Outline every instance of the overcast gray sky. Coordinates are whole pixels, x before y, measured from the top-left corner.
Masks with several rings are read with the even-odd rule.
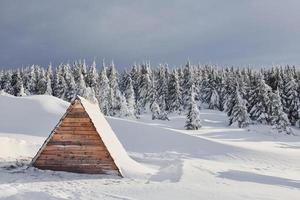
[[[84,58],[90,63],[95,57],[98,64],[104,57],[107,61],[112,59],[120,67],[126,67],[136,62],[150,60],[153,65],[166,62],[172,65],[181,65],[188,59],[195,63],[210,63],[226,65],[269,65],[273,63],[283,64],[285,63],[300,64],[300,0],[294,0],[147,0],[122,0],[116,1],[88,0],[35,0],[0,0],[0,66],[9,67],[36,64],[46,65],[50,62],[57,64],[61,62],[72,62],[77,59]]]

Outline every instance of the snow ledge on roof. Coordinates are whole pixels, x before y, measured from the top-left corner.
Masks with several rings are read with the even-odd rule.
[[[78,96],[82,104],[92,121],[97,131],[102,139],[104,143],[111,155],[115,163],[119,169],[123,177],[130,178],[144,178],[155,173],[155,170],[149,168],[137,162],[130,158],[123,146],[120,142],[117,137],[100,110],[98,104],[93,104],[88,101],[82,97]]]

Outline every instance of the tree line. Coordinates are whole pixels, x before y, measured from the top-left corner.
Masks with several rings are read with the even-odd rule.
[[[162,64],[152,69],[149,63],[135,64],[124,70],[118,71],[113,62],[109,64],[102,63],[102,67],[97,67],[95,62],[88,66],[85,61],[79,61],[72,64],[61,64],[56,67],[49,65],[47,69],[36,65],[23,68],[4,70],[0,71],[0,89],[12,95],[17,96],[44,94],[51,95],[70,102],[75,96],[79,95],[98,103],[101,110],[107,116],[129,117],[136,118],[145,113],[152,113],[152,119],[168,120],[168,115],[172,113],[187,115],[186,129],[197,129],[201,127],[199,111],[201,106],[226,112],[229,117],[229,125],[235,124],[240,127],[245,127],[252,123],[256,123],[272,125],[280,131],[289,133],[288,125],[299,126],[300,112],[300,72],[293,66],[276,66],[269,68],[256,69],[250,68],[219,67],[214,65],[192,65],[189,61],[183,67],[169,68],[167,64]]]

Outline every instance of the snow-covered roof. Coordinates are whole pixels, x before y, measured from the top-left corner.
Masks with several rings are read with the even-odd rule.
[[[81,101],[81,103],[91,119],[97,131],[106,147],[110,153],[115,163],[119,169],[123,177],[137,177],[151,173],[154,171],[144,166],[143,166],[130,158],[123,146],[120,142],[117,137],[100,110],[98,104],[91,103],[82,97],[78,96],[77,98]]]

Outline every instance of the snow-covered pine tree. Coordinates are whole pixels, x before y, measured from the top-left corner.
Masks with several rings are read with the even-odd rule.
[[[227,116],[231,116],[232,111],[235,103],[234,93],[235,93],[236,84],[237,80],[236,79],[233,75],[232,73],[227,71],[226,73],[225,86],[225,98],[226,100],[224,104],[225,110],[227,114]]]
[[[90,87],[88,87],[87,86],[86,91],[83,97],[89,101],[95,104],[99,104],[99,103],[96,97],[94,89]]]
[[[44,94],[48,95],[52,95],[52,85],[51,87],[52,83],[52,82],[49,76],[46,76],[46,83],[47,81],[46,86],[46,90]]]
[[[98,82],[99,76],[97,71],[96,64],[95,60],[94,60],[87,73],[87,86],[92,88],[96,91],[100,90],[99,89],[98,86]]]
[[[130,72],[129,73],[132,80],[132,82],[134,93],[136,103],[137,105],[137,101],[139,98],[139,84],[140,80],[141,70],[139,65],[134,64],[130,70]]]
[[[217,90],[213,88],[211,91],[211,93],[209,98],[209,102],[208,102],[210,110],[211,109],[219,109],[220,103],[220,99],[219,94]]]
[[[65,91],[64,100],[69,101],[70,101],[76,96],[77,90],[75,81],[69,64],[68,64],[64,66],[64,77],[66,85]],[[83,81],[83,77],[84,76],[82,76],[79,81],[78,88],[80,90],[82,86],[81,84],[84,84],[85,85],[84,81]],[[83,94],[78,94],[81,95],[83,96]],[[86,90],[86,87],[85,88]]]
[[[47,67],[49,68],[47,69],[45,77],[46,77],[46,90],[44,94],[48,95],[52,95],[53,93],[53,92],[52,88],[54,84],[52,83],[53,75],[52,69],[52,65],[51,64]]]
[[[209,86],[208,72],[207,72],[206,68],[202,68],[204,69],[201,69],[201,74],[200,72],[201,79],[199,85],[200,83],[199,88],[199,94],[197,94],[199,98],[199,100],[203,103],[205,102],[206,104],[206,91]]]
[[[194,86],[192,85],[190,89],[191,90],[190,95],[189,106],[186,120],[185,127],[188,130],[197,130],[202,127],[200,117],[200,113],[196,101],[195,103],[195,99]]]
[[[78,84],[77,85],[77,95],[84,97],[88,96],[89,95],[87,89],[83,74],[81,74],[79,80]]]
[[[206,71],[207,76],[206,80],[204,79],[203,83],[205,84],[201,90],[202,98],[200,99],[203,99],[205,103],[207,103],[209,108],[212,109],[219,109],[220,99],[219,94],[217,90],[218,89],[217,80],[217,73],[215,69],[211,66],[206,66],[204,70]]]
[[[154,73],[152,73],[151,84],[150,88],[147,95],[148,95],[148,105],[147,103],[145,111],[151,111],[151,107],[153,102],[155,101],[158,105],[157,101],[158,97],[157,99],[156,81]]]
[[[156,84],[157,98],[157,104],[158,102],[160,109],[161,107],[161,111],[165,111],[167,109],[166,106],[166,100],[168,93],[168,89],[166,73],[166,66],[160,64],[158,68],[158,71],[156,77],[157,82]]]
[[[59,65],[55,71],[54,79],[53,90],[53,94],[54,96],[59,98],[64,99],[65,94],[66,82],[63,75],[62,69],[62,65]]]
[[[98,99],[96,97],[94,89],[90,87],[87,87],[85,82],[83,74],[80,77],[79,82],[77,86],[77,90],[75,94],[74,92],[74,97],[77,93],[77,95],[81,96],[86,99],[93,103],[98,103],[99,105]]]
[[[5,72],[4,72],[2,76],[1,82],[1,86],[2,90],[5,90],[3,91],[9,94],[13,94],[13,91],[11,86],[12,76],[12,72],[13,71],[9,70]]]
[[[80,64],[79,66],[79,64],[76,60],[73,64],[71,70],[72,68],[72,72],[75,82],[75,83],[79,83],[78,82],[80,78],[80,74],[82,74],[82,69]]]
[[[283,106],[281,100],[281,99],[278,88],[275,92],[270,95],[271,104],[269,105],[271,106],[270,110],[271,114],[271,118],[270,122],[275,128],[279,130],[279,132],[285,132],[289,134],[290,133],[288,129],[288,127],[290,124],[289,120],[286,114],[283,110]]]
[[[168,100],[167,98],[168,106],[168,111],[171,112],[176,112],[181,113],[182,111],[182,106],[181,91],[179,79],[178,74],[176,69],[174,69],[171,74],[169,79],[168,86]]]
[[[189,109],[190,105],[190,99],[191,93],[190,95],[192,84],[193,86],[193,72],[192,67],[190,62],[188,61],[183,70],[183,74],[182,89],[182,100],[183,108],[184,110]]]
[[[139,99],[137,99],[137,110],[138,114],[140,114],[144,112],[146,108],[146,104],[147,105],[150,103],[149,98],[149,92],[151,89],[150,69],[148,64],[144,64],[143,66],[142,64],[141,74],[139,82],[138,95]]]
[[[219,104],[218,108],[220,111],[224,111],[224,106],[226,102],[226,98],[225,81],[225,76],[223,68],[219,73],[216,78],[217,86],[217,90],[219,102],[218,104]]]
[[[98,100],[99,104],[99,106],[101,110],[105,115],[109,115],[111,105],[110,107],[110,103],[109,100],[110,88],[109,81],[107,77],[106,69],[105,65],[100,72],[99,81],[99,91],[97,96],[96,96]]]
[[[182,96],[183,92],[183,88],[184,82],[183,75],[184,77],[183,73],[183,69],[181,67],[177,69],[178,73],[178,77],[180,89],[181,99],[181,105],[183,110],[183,94]]]
[[[229,125],[235,124],[236,122],[239,128],[243,128],[248,126],[250,122],[249,113],[248,115],[246,104],[246,100],[243,99],[240,94],[240,91],[238,83],[237,84],[235,91],[232,96],[234,104],[232,110],[231,114],[229,116]]]
[[[156,101],[155,99],[154,101],[151,105],[150,109],[151,109],[152,116],[152,120],[155,120],[160,118],[161,112],[159,106]]]
[[[284,112],[287,113],[289,112],[289,108],[287,94],[287,85],[286,87],[288,80],[289,82],[289,77],[285,74],[282,68],[282,66],[279,70],[278,74],[277,87],[278,91],[279,89],[279,95],[280,93],[281,100],[283,107]]]
[[[20,72],[21,71],[17,70],[12,74],[11,80],[11,84],[12,90],[13,91],[12,95],[17,96],[24,96],[24,90],[22,81],[21,77]]]
[[[82,62],[81,59],[79,62],[81,66],[81,72],[83,76],[85,83],[87,82],[87,66],[86,61],[84,58]]]
[[[33,64],[30,68],[30,70],[28,76],[28,81],[26,85],[25,92],[26,90],[27,94],[36,94],[37,91],[36,90],[37,81],[38,81],[36,72],[36,68]]]
[[[201,101],[201,86],[202,78],[201,80],[202,76],[202,67],[199,63],[196,68],[196,65],[193,70],[194,75],[194,79],[195,93],[195,100],[197,101]]]
[[[164,109],[166,108],[165,101],[162,101],[162,105],[160,110],[161,112],[160,111],[160,115],[159,119],[162,120],[168,120],[169,122],[168,114],[166,110]]]
[[[119,91],[117,92],[120,93],[116,95],[119,96],[120,100],[119,101],[119,105],[116,107],[118,107],[117,116],[122,117],[132,117],[132,113],[129,112],[128,108],[128,104],[127,104],[125,96]]]
[[[36,68],[36,75],[37,79],[36,84],[36,93],[34,94],[45,94],[47,87],[47,82],[45,74],[45,70],[43,68],[37,67]]]
[[[135,99],[133,86],[132,81],[130,74],[125,73],[127,74],[125,74],[126,77],[124,79],[124,95],[127,103],[128,113],[129,117],[133,117],[136,116],[136,111],[135,107],[136,107],[135,103]]]
[[[285,91],[285,95],[286,111],[291,124],[294,125],[296,124],[300,117],[299,113],[300,109],[299,95],[297,91],[298,87],[298,86],[293,76],[289,77],[288,81],[284,90]]]
[[[113,60],[110,67],[107,71],[107,77],[108,77],[111,90],[110,91],[110,103],[111,107],[110,114],[111,116],[118,115],[118,114],[120,111],[121,97],[121,93],[119,89],[118,78],[118,73],[113,62]]]
[[[266,84],[264,80],[264,76],[260,73],[258,73],[257,78],[257,84],[251,94],[250,101],[252,107],[250,111],[250,115],[251,119],[260,123],[267,124],[270,122],[270,113],[269,109],[270,105],[270,98],[269,96],[271,92],[271,87]]]

